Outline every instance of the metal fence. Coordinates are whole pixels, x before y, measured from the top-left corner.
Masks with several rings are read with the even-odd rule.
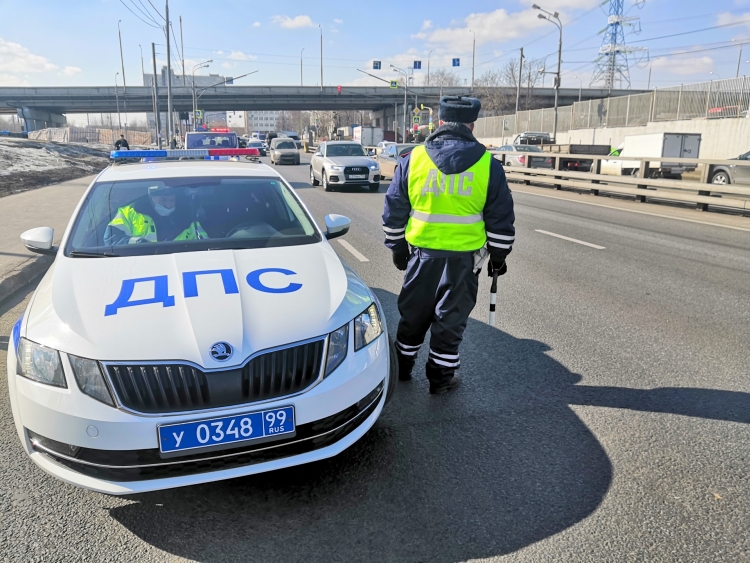
[[[558,133],[574,129],[642,126],[651,121],[672,121],[676,120],[747,117],[750,104],[750,80],[746,77],[736,78],[658,89],[648,93],[576,102],[571,106],[558,107]],[[522,111],[517,114],[480,118],[476,122],[475,135],[481,138],[493,138],[506,137],[526,131],[553,132],[554,108],[543,109]]]

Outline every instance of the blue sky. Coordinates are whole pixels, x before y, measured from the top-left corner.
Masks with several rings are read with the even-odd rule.
[[[303,55],[305,85],[319,85],[320,24],[324,42],[324,84],[379,84],[376,80],[358,72],[357,68],[372,72],[372,59],[383,61],[383,70],[377,74],[389,79],[396,77],[387,65],[410,66],[413,60],[422,60],[423,71],[416,71],[418,84],[425,78],[429,50],[432,69],[458,70],[465,80],[471,77],[472,30],[476,35],[476,75],[502,67],[524,45],[527,57],[540,58],[557,51],[557,30],[551,23],[538,19],[530,5],[535,1],[549,11],[558,11],[564,24],[563,49],[563,87],[588,86],[607,19],[607,5],[599,7],[601,0],[531,0],[458,2],[454,0],[433,0],[429,2],[378,1],[270,2],[210,0],[203,1],[171,0],[170,16],[179,41],[179,15],[183,18],[186,68],[206,59],[214,59],[208,71],[234,77],[255,70],[260,72],[240,80],[238,84],[300,84],[300,51]],[[122,30],[127,84],[140,85],[141,58],[138,43],[142,44],[147,72],[150,67],[150,44],[156,42],[159,61],[166,61],[163,35],[139,9],[160,20],[149,0],[0,0],[0,85],[112,85],[121,67],[117,31],[118,19]],[[647,87],[649,56],[653,67],[651,85],[659,87],[735,76],[742,41],[746,41],[739,75],[750,73],[750,0],[719,0],[709,3],[696,1],[647,0],[639,5],[625,0],[626,16],[640,16],[640,32],[627,35],[626,44],[649,48],[632,56],[642,61],[631,66],[632,88]],[[459,69],[449,67],[453,57],[462,59]],[[164,0],[151,1],[163,15]],[[548,67],[555,65],[555,53],[548,58]]]

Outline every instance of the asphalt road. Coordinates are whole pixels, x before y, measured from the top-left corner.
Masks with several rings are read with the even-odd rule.
[[[22,455],[12,423],[5,380],[0,381],[0,512],[0,557],[9,561],[358,561],[452,562],[457,561],[631,561],[750,562],[750,298],[750,233],[515,192],[517,242],[500,287],[497,329],[487,325],[489,279],[482,277],[480,300],[471,318],[461,350],[464,385],[451,396],[431,397],[421,371],[412,383],[402,383],[377,424],[363,440],[335,459],[276,473],[120,499],[80,490],[49,478]],[[398,320],[396,301],[401,279],[382,244],[381,215],[386,183],[377,194],[353,189],[329,194],[308,185],[308,167],[280,167],[321,223],[324,213],[341,213],[353,219],[351,233],[331,244],[379,295],[392,331]],[[7,349],[7,334],[27,302],[28,292],[0,308],[0,348]],[[361,261],[341,242],[346,242],[368,261]]]

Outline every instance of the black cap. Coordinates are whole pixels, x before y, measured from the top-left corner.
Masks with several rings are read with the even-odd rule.
[[[440,101],[439,116],[440,120],[447,122],[464,123],[466,124],[476,122],[482,105],[479,99],[461,96],[443,96]]]

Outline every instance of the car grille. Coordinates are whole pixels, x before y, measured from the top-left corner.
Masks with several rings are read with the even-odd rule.
[[[349,166],[344,168],[344,172],[346,180],[351,180],[350,175],[365,175],[365,179],[359,178],[355,178],[354,181],[366,182],[369,177],[369,169],[366,167],[357,167]]]
[[[331,416],[297,427],[295,436],[271,443],[253,444],[225,450],[186,455],[178,459],[168,460],[161,458],[158,449],[140,450],[104,450],[77,448],[73,454],[69,446],[41,436],[27,430],[34,449],[79,473],[96,478],[119,481],[137,481],[190,475],[250,465],[284,458],[317,450],[337,442],[360,426],[376,409],[385,388],[382,381],[371,393],[353,405]]]
[[[242,367],[226,370],[205,372],[189,364],[172,363],[134,364],[106,364],[107,372],[121,405],[138,412],[149,413],[170,413],[221,407],[277,398],[300,392],[317,380],[320,374],[324,348],[323,339],[261,354],[253,358]]]

